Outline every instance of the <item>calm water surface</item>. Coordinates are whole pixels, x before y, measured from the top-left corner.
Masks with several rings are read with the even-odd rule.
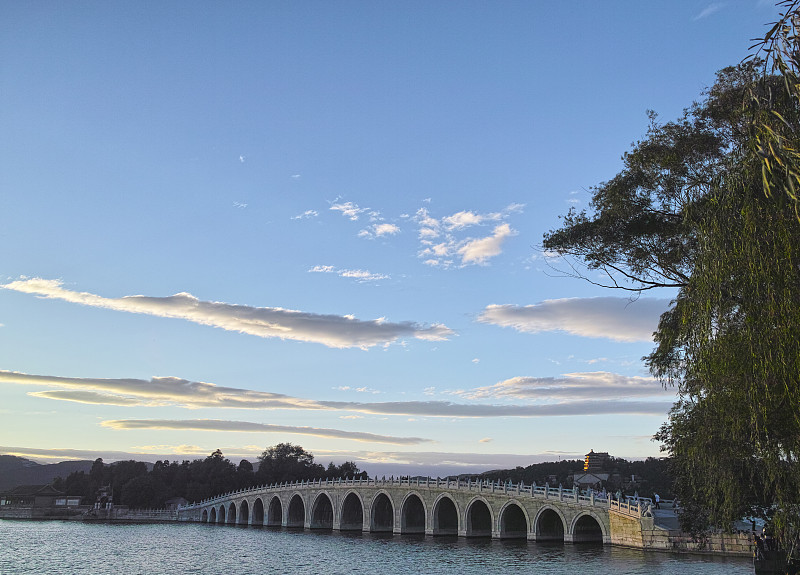
[[[490,573],[634,575],[641,574],[686,575],[752,575],[752,565],[748,559],[715,558],[642,551],[592,545],[537,544],[523,541],[505,541],[300,531],[194,524],[145,525],[85,524],[77,522],[0,520],[0,575],[33,574],[130,575],[247,574],[411,574],[486,575]]]

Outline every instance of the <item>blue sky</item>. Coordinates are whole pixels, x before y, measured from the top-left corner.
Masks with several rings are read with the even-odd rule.
[[[648,108],[668,122],[699,97],[720,68],[738,63],[778,13],[773,4],[753,0],[720,2],[198,2],[36,2],[0,4],[0,371],[0,451],[38,459],[92,458],[183,459],[203,456],[218,448],[235,461],[282,441],[300,443],[321,461],[352,459],[373,473],[474,471],[605,451],[627,459],[659,454],[651,439],[675,396],[650,378],[641,360],[652,348],[651,332],[673,293],[653,292],[637,301],[562,275],[537,245],[570,207],[586,208],[591,188],[620,171],[622,154],[646,132]]]

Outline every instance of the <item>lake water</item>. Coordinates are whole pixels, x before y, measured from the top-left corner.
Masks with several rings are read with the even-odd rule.
[[[432,574],[485,575],[492,573],[559,575],[573,574],[622,575],[654,574],[673,575],[752,575],[752,561],[744,558],[722,558],[641,551],[600,545],[538,544],[533,542],[329,532],[281,530],[200,524],[125,525],[121,524],[85,524],[78,522],[0,520],[0,574],[160,575],[209,574],[261,575],[266,574]]]

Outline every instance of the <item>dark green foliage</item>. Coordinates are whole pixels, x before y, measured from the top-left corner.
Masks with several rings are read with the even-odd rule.
[[[300,446],[289,443],[281,443],[265,450],[259,458],[259,466],[255,475],[256,483],[267,484],[326,478],[332,479],[357,478],[366,478],[366,472],[361,472],[354,462],[349,461],[337,466],[331,462],[326,468],[314,462],[314,456]]]
[[[663,499],[673,498],[673,478],[668,469],[668,460],[660,458],[650,458],[638,461],[630,461],[620,458],[610,457],[603,466],[603,472],[609,474],[609,479],[600,485],[612,494],[619,490],[630,496],[636,493],[644,497],[649,497],[658,492]],[[553,487],[561,486],[565,488],[573,488],[572,476],[583,474],[584,460],[561,460],[563,461],[539,463],[507,470],[495,470],[476,475],[462,476],[474,479],[486,479],[492,481],[532,484],[542,485],[547,484]],[[635,476],[635,481],[631,481],[631,476]]]
[[[313,462],[313,456],[301,447],[290,444],[280,444],[265,451],[260,458],[259,475],[250,461],[242,459],[237,466],[225,457],[219,449],[205,458],[192,461],[157,461],[149,472],[145,463],[133,461],[121,461],[106,466],[101,458],[95,461],[89,474],[75,471],[64,479],[59,478],[53,483],[56,488],[70,494],[83,496],[82,504],[93,504],[101,488],[110,486],[113,494],[113,502],[135,508],[162,508],[167,500],[174,497],[182,497],[189,501],[198,501],[236,490],[273,482],[328,478],[367,478],[366,472],[361,472],[353,462],[345,462],[340,466],[330,463],[327,468]],[[269,480],[268,470],[285,479]],[[265,455],[268,464],[261,472]]]
[[[166,501],[168,499],[169,489],[162,481],[150,474],[136,477],[123,484],[121,501],[123,505],[126,505],[132,508],[163,508]]]
[[[800,128],[791,114],[785,113],[800,102],[800,0],[783,0],[777,4],[783,11],[767,33],[753,48],[759,48],[758,54],[764,56],[763,77],[765,82],[772,74],[782,79],[781,86],[775,90],[754,90],[750,96],[750,108],[753,119],[751,126],[751,148],[760,161],[760,170],[764,191],[769,196],[779,195],[789,199],[798,218],[800,218]]]
[[[697,218],[702,215],[696,208],[708,195],[730,155],[745,145],[748,127],[742,104],[747,89],[757,77],[758,61],[754,61],[734,68],[727,68],[718,73],[717,82],[708,92],[706,100],[694,104],[676,121],[659,125],[655,113],[650,112],[650,125],[645,138],[623,155],[624,169],[611,180],[592,188],[591,212],[571,210],[563,219],[563,226],[544,235],[543,247],[564,256],[577,276],[577,264],[603,272],[607,280],[591,279],[592,283],[638,292],[659,287],[683,287],[687,285],[697,250]]]
[[[65,479],[59,477],[53,483],[54,488],[67,494],[72,495],[80,495],[82,499],[80,504],[87,505],[94,502],[94,491],[91,485],[90,477],[82,471],[71,472]]]
[[[259,466],[256,475],[256,479],[259,483],[270,484],[309,479],[318,479],[324,477],[326,471],[322,465],[314,463],[314,458],[312,454],[304,450],[301,446],[288,443],[281,443],[264,451],[259,457]]]
[[[682,502],[684,526],[694,531],[713,526],[729,528],[742,516],[755,515],[769,519],[779,540],[790,550],[800,535],[800,292],[800,222],[797,217],[798,139],[800,124],[797,38],[792,35],[798,20],[789,15],[764,40],[769,48],[780,35],[793,49],[765,54],[776,63],[777,76],[760,75],[761,62],[755,59],[722,71],[703,102],[693,105],[679,121],[660,126],[652,124],[646,138],[624,157],[625,167],[617,177],[593,189],[592,213],[568,213],[563,228],[546,234],[544,246],[608,273],[608,285],[639,291],[667,285],[679,289],[672,308],[662,316],[655,339],[657,346],[646,359],[652,373],[666,385],[676,385],[679,399],[657,436],[670,456],[670,470],[676,479],[676,494]],[[784,3],[797,17],[799,2]]]
[[[539,485],[543,485],[549,482],[551,486],[556,487],[560,484],[564,487],[570,488],[572,485],[570,477],[573,473],[581,472],[584,464],[582,460],[561,460],[563,461],[538,463],[525,467],[518,466],[514,469],[504,470],[495,470],[479,474],[460,476],[463,478],[468,477],[474,479],[478,478],[494,481],[518,483],[523,482],[528,485],[535,483]]]

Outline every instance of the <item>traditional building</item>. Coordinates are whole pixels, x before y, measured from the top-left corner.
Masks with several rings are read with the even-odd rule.
[[[61,517],[77,515],[83,512],[81,505],[81,495],[68,495],[56,489],[51,485],[23,485],[4,492],[0,493],[0,517],[28,518],[51,517]]]
[[[600,452],[596,453],[591,450],[585,455],[584,466],[584,472],[602,472],[605,461],[609,458],[609,454],[606,452]]]

